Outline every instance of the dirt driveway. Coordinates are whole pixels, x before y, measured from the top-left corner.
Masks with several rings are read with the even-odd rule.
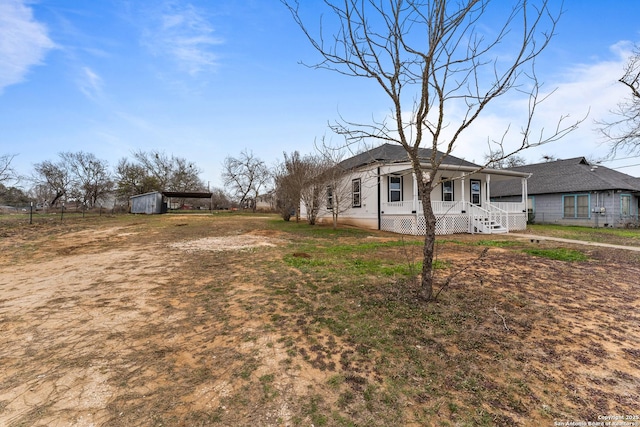
[[[257,287],[251,280],[254,275],[252,259],[274,255],[261,253],[260,249],[283,245],[278,238],[255,231],[251,221],[264,222],[264,218],[222,220],[204,230],[197,225],[202,218],[163,217],[171,223],[156,230],[155,219],[122,224],[60,225],[25,228],[4,233],[0,261],[0,374],[0,426],[71,426],[196,425],[206,425],[219,419],[226,410],[221,400],[239,391],[234,377],[248,375],[261,377],[263,372],[272,372],[287,355],[275,334],[257,334],[264,321],[247,316],[242,306],[252,299]],[[261,425],[277,425],[291,419],[286,401],[254,408]],[[292,394],[299,388],[302,395],[308,382],[302,369],[293,375],[283,375],[269,386]],[[188,262],[203,253],[204,264],[195,272]],[[224,257],[215,256],[220,251],[226,252]]]
[[[96,224],[25,227],[2,231],[0,264],[0,426],[40,426],[233,425],[309,425],[316,420],[310,390],[326,395],[326,402],[338,402],[331,395],[332,368],[312,363],[303,351],[293,352],[282,331],[272,326],[288,312],[286,306],[264,290],[266,277],[279,275],[280,261],[293,237],[264,227],[264,218],[242,218],[213,222],[193,216],[146,220],[104,221]],[[622,263],[624,271],[612,271],[610,253],[593,253],[602,260],[582,272],[550,261],[541,271],[539,261],[514,257],[502,248],[491,249],[492,267],[482,269],[483,283],[493,283],[492,294],[501,295],[477,331],[515,334],[508,349],[523,360],[497,362],[514,375],[524,372],[531,382],[523,396],[533,396],[527,405],[538,409],[513,415],[513,420],[546,419],[542,410],[564,395],[564,406],[555,413],[578,411],[595,404],[588,416],[615,414],[619,408],[639,415],[640,384],[639,287],[640,269],[636,257]],[[442,245],[442,258],[452,260],[465,256],[456,245]],[[466,270],[459,281],[477,282],[479,269]],[[461,352],[453,344],[447,348],[453,364]],[[439,416],[445,419],[454,415],[451,403]],[[585,287],[588,280],[598,281],[597,287]],[[495,361],[486,360],[491,369],[498,369]],[[335,337],[327,335],[325,343],[335,343]],[[416,399],[408,408],[425,403]],[[291,280],[302,273],[291,270]]]

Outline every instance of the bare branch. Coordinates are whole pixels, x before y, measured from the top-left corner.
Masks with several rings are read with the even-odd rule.
[[[5,154],[0,157],[0,183],[16,178],[16,171],[12,168],[11,164],[13,160],[17,155],[15,154]]]
[[[610,111],[615,118],[611,120],[600,120],[596,122],[602,135],[609,141],[610,147],[609,157],[615,157],[618,151],[631,155],[636,154],[640,154],[640,46],[636,46],[632,55],[625,66],[623,75],[618,81],[624,85],[630,92],[628,97],[619,102],[615,110]]]
[[[347,144],[372,140],[400,144],[408,154],[421,194],[426,227],[422,281],[426,299],[432,299],[432,282],[431,271],[435,230],[435,217],[431,209],[431,191],[437,183],[432,181],[447,155],[451,154],[461,138],[493,102],[509,93],[520,93],[529,99],[529,109],[521,129],[520,142],[506,144],[506,133],[502,137],[497,152],[503,160],[525,149],[556,141],[575,129],[584,119],[570,121],[568,116],[560,117],[555,128],[546,132],[542,130],[533,138],[533,117],[538,107],[547,97],[540,95],[541,84],[535,74],[535,60],[546,48],[553,37],[562,10],[550,11],[550,0],[518,0],[507,10],[502,3],[489,0],[464,0],[456,2],[445,0],[392,0],[383,2],[376,0],[324,0],[331,14],[321,22],[317,36],[301,18],[301,4],[296,0],[282,0],[321,59],[315,67],[354,77],[363,77],[375,81],[388,98],[390,111],[388,118],[367,123],[355,123],[342,118],[329,126],[333,131],[344,137]],[[489,33],[484,18],[489,14],[503,13],[503,20],[496,30],[494,19]],[[419,154],[422,147],[432,149],[430,159],[425,163]],[[331,33],[331,39],[325,36],[325,31]]]
[[[243,150],[238,158],[228,157],[224,159],[222,177],[226,187],[236,196],[242,208],[250,208],[255,211],[256,207],[256,199],[262,189],[263,191],[271,178],[271,174],[264,162],[258,158],[250,151]]]

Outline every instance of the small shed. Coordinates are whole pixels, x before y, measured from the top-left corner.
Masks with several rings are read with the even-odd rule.
[[[167,213],[168,209],[168,201],[172,198],[179,198],[183,199],[188,198],[204,198],[211,199],[213,193],[207,192],[199,192],[187,191],[183,192],[175,191],[156,191],[133,196],[130,197],[131,214],[160,214]]]
[[[130,197],[131,214],[157,214],[166,213],[167,209],[167,204],[163,200],[163,193],[156,191],[133,196]]]

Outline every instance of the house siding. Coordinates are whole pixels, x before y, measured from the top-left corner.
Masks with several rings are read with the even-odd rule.
[[[392,208],[393,203],[389,203],[389,176],[402,176],[402,202],[412,205],[401,209],[406,214],[421,215],[422,207],[419,200],[414,201],[414,184],[413,175],[405,165],[387,165],[380,167],[380,200],[378,200],[377,166],[374,166],[349,174],[340,185],[350,188],[351,180],[360,178],[361,182],[361,206],[349,208],[339,214],[338,220],[340,224],[360,227],[374,230],[379,228],[379,215],[381,220],[387,215],[397,213],[398,208]],[[473,174],[464,178],[464,185],[460,178],[464,173],[455,171],[441,171],[435,177],[436,181],[444,177],[454,181],[454,201],[470,201],[471,193],[470,180],[479,180],[481,184],[481,204],[485,205],[487,201],[486,175],[481,173]],[[325,204],[326,197],[325,193],[316,222],[320,224],[331,224],[333,220],[332,214]],[[431,191],[431,201],[436,202],[442,201],[442,185],[436,185]],[[301,209],[301,216],[307,216],[303,203]],[[520,202],[522,197],[518,197],[513,201]],[[446,214],[461,214],[453,211]],[[464,229],[469,229],[467,224]],[[377,212],[380,207],[380,214]]]
[[[360,207],[352,207],[350,198],[348,201],[350,207],[339,214],[338,220],[340,224],[355,226],[370,229],[378,229],[378,208],[377,187],[376,180],[370,178],[375,175],[375,171],[367,170],[354,173],[344,178],[343,185],[348,188],[351,188],[351,183],[353,179],[361,178],[361,202]],[[325,200],[321,201],[321,208],[316,221],[320,224],[331,224],[333,220],[331,211],[327,210]],[[307,214],[303,203],[301,206],[301,216],[305,217]],[[384,192],[381,197],[386,198],[386,194]],[[326,200],[326,194],[322,197]]]
[[[640,189],[640,179],[602,166],[590,164],[583,156],[575,158],[515,167],[508,170],[512,171],[531,174],[527,182],[528,193],[534,200],[535,222],[600,227],[624,227],[639,221],[638,216]],[[589,198],[589,218],[564,218],[563,198],[587,194]],[[491,197],[496,201],[509,201],[518,193],[517,182],[503,181],[495,187]],[[622,199],[625,195],[629,198],[629,212],[622,215]],[[580,201],[576,196],[575,201]]]
[[[331,183],[325,190],[319,205],[320,209],[316,218],[316,223],[333,223],[332,207],[337,202],[341,212],[337,216],[338,223],[372,229],[377,229],[404,234],[425,234],[426,224],[411,162],[403,148],[392,144],[384,144],[378,147],[345,160],[338,165],[346,174],[342,181],[327,180]],[[430,171],[429,162],[433,154],[432,150],[420,149],[421,166],[435,184],[445,177],[453,182],[453,200],[443,200],[443,187],[439,184],[434,186],[430,195],[431,207],[436,217],[436,234],[473,233],[504,233],[510,229],[517,230],[526,228],[526,215],[521,198],[515,204],[489,205],[489,176],[501,181],[507,178],[521,179],[523,192],[526,188],[524,181],[530,175],[526,173],[498,171],[490,169],[475,173],[481,166],[438,152],[435,157],[444,161],[437,172]],[[344,187],[350,188],[353,179],[361,179],[361,206],[353,207],[350,202],[345,210]],[[390,199],[389,183],[391,179],[402,179],[400,198],[395,188]],[[481,198],[473,204],[471,180],[479,181]],[[306,216],[305,207],[302,202],[301,214]]]
[[[580,192],[574,193],[546,194],[534,195],[534,223],[571,225],[601,227],[615,227],[624,226],[628,221],[638,220],[638,197],[631,194],[631,215],[627,217],[621,216],[621,195],[626,194],[630,194],[613,191],[605,191],[588,193]],[[590,212],[589,218],[564,218],[563,200],[565,196],[589,194],[590,198],[590,204],[589,208]],[[509,201],[510,197],[500,198],[501,201]],[[600,213],[600,208],[604,208],[604,213]]]

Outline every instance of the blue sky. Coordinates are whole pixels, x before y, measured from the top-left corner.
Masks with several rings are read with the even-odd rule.
[[[221,186],[221,163],[226,156],[236,156],[245,148],[270,164],[282,158],[282,151],[314,152],[314,140],[326,135],[329,140],[341,141],[327,130],[327,123],[341,116],[356,121],[367,121],[388,111],[389,103],[372,82],[305,67],[299,62],[312,63],[320,60],[279,0],[152,1],[134,0],[0,0],[0,154],[18,154],[13,164],[20,173],[29,174],[34,163],[55,159],[61,151],[86,151],[113,164],[137,150],[159,150],[196,162],[203,171],[202,178],[213,186]],[[566,0],[556,36],[538,63],[538,75],[547,90],[558,89],[545,104],[537,124],[550,128],[562,113],[575,118],[591,113],[580,129],[559,142],[521,154],[533,163],[546,153],[561,158],[584,156],[600,158],[609,150],[594,130],[593,120],[602,119],[627,93],[617,81],[633,43],[640,42],[640,2],[633,0],[616,1]],[[507,108],[490,111],[461,142],[453,154],[471,161],[482,162],[487,137],[498,138],[509,123],[518,129],[520,118]],[[632,175],[640,177],[640,157],[602,163]],[[305,2],[310,17],[322,8],[319,0]]]

